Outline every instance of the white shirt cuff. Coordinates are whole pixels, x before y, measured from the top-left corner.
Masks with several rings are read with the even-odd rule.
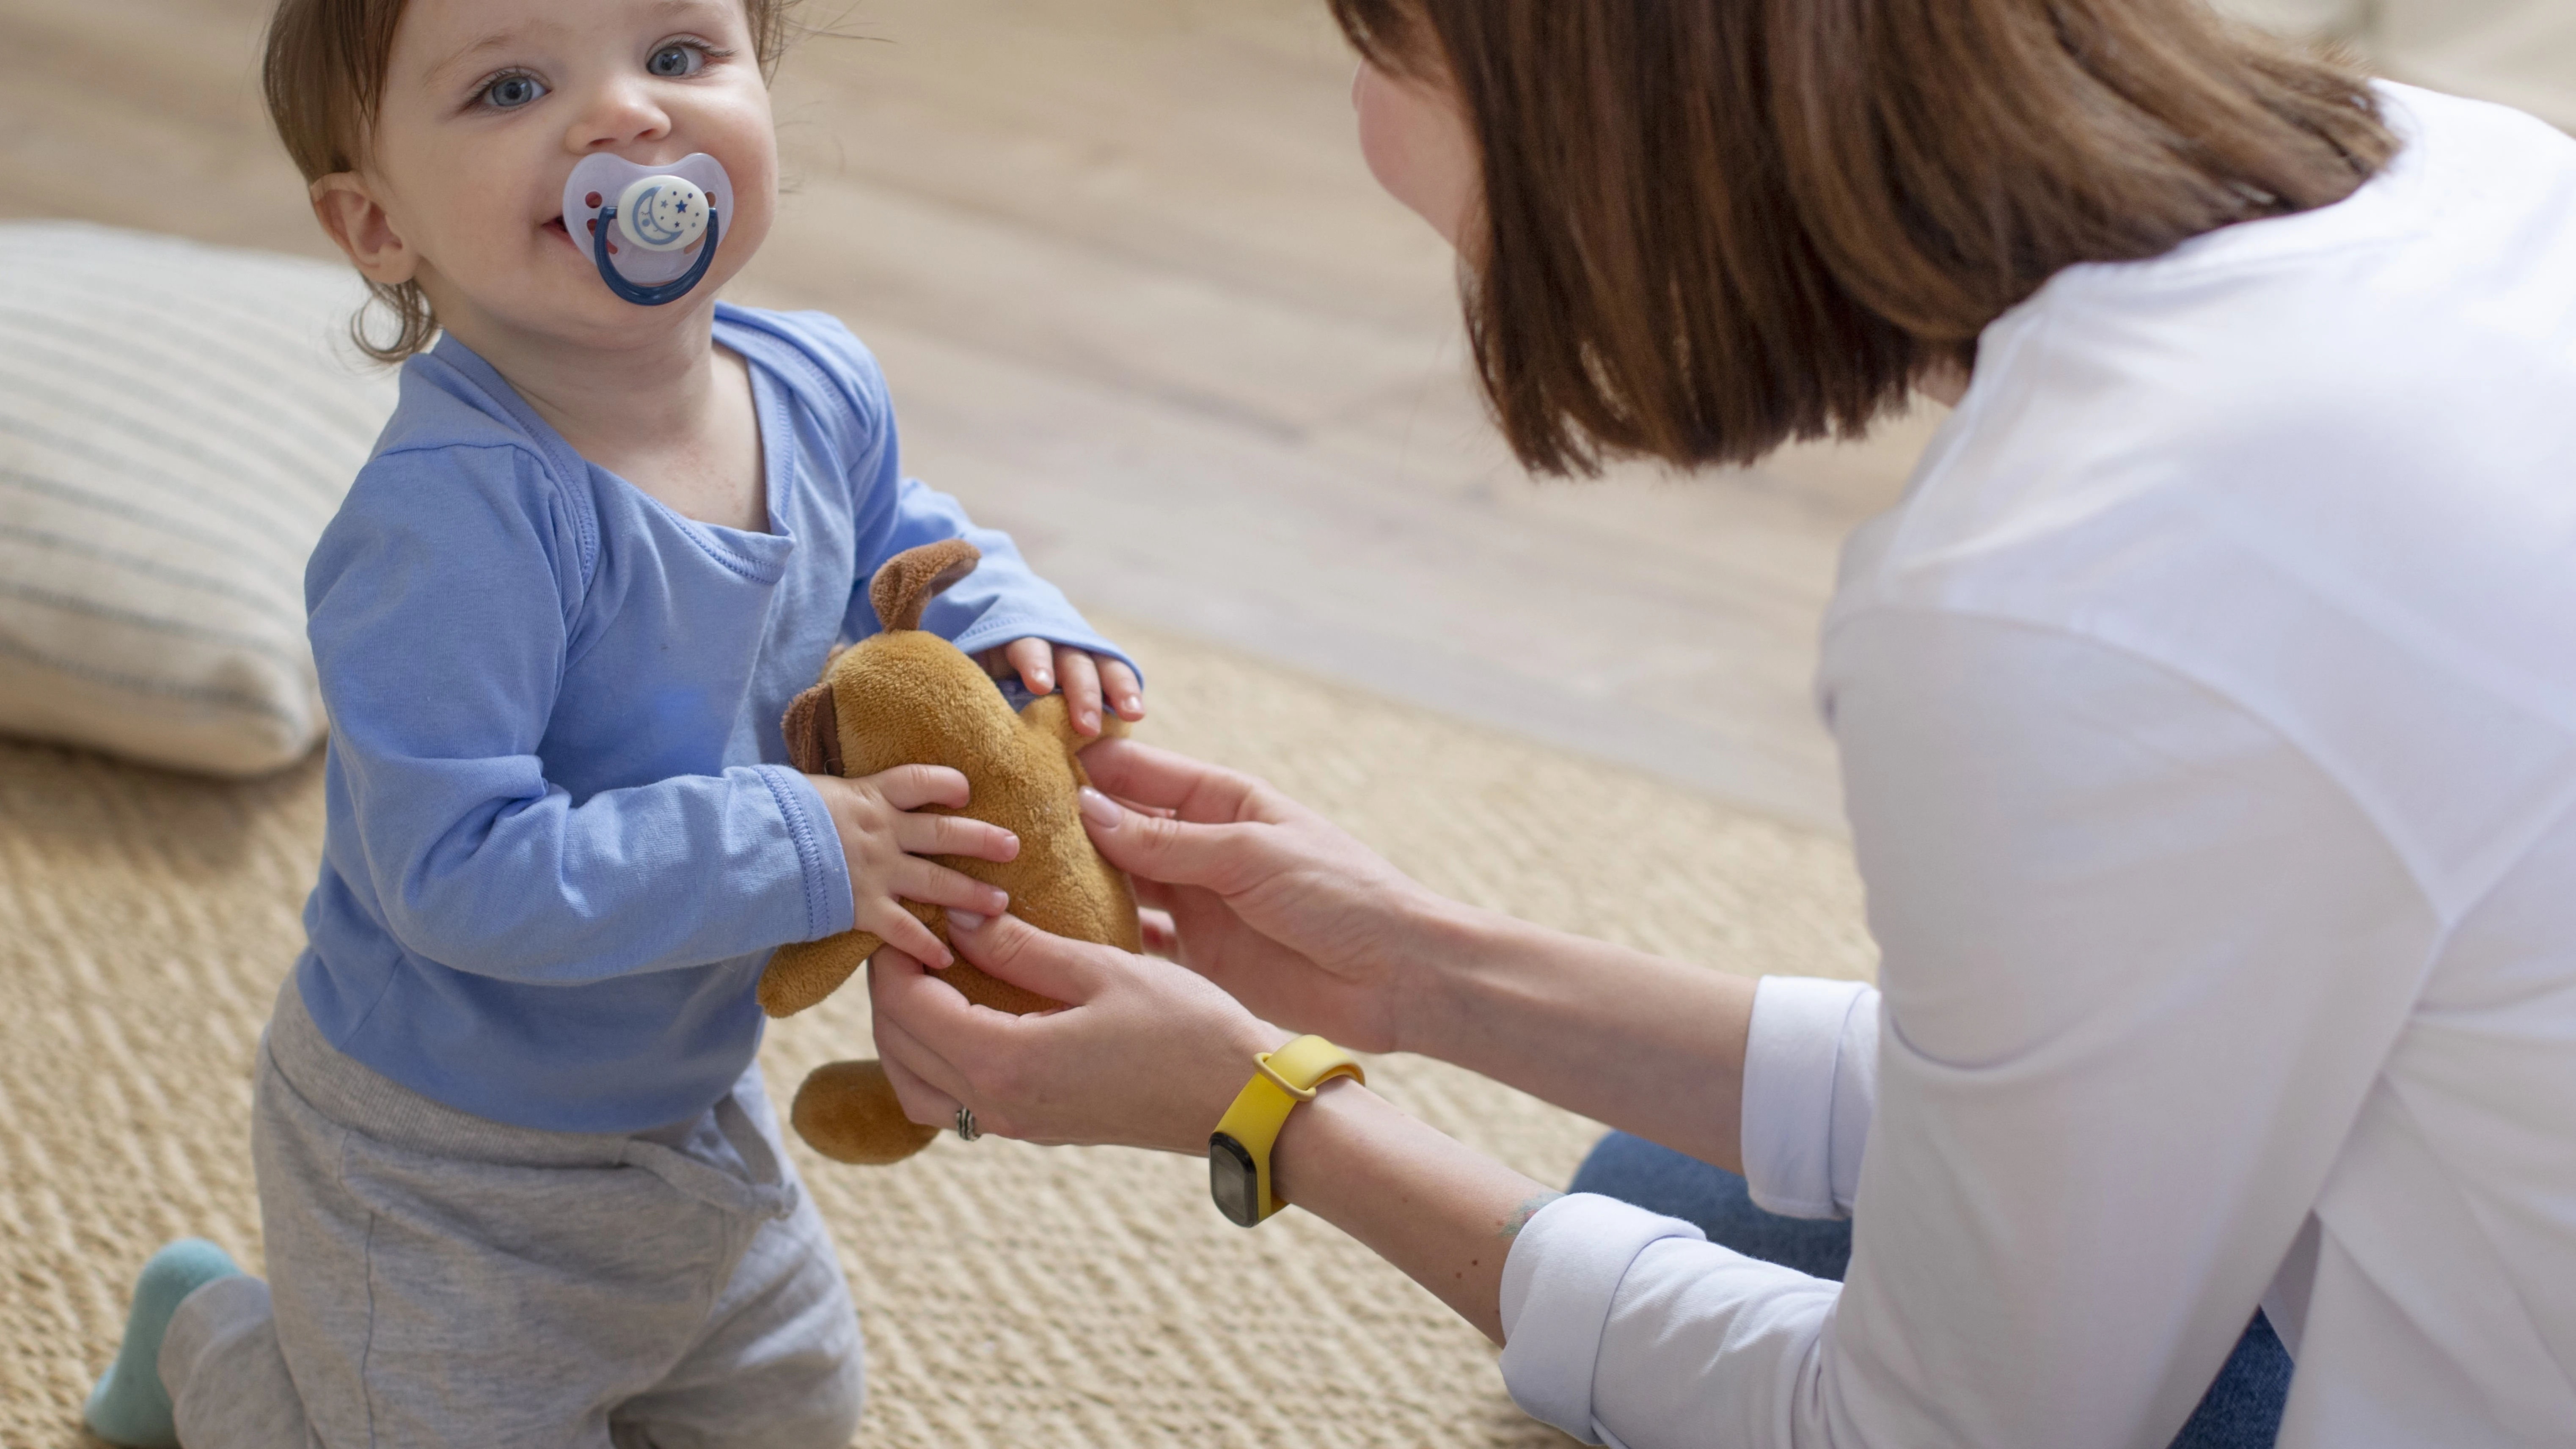
[[[1849,1217],[1876,1097],[1879,1018],[1879,992],[1863,983],[1793,976],[1771,976],[1760,979],[1750,1019],[1743,1083],[1741,1147],[1749,1193],[1755,1205],[1778,1215],[1814,1219]]]
[[[1618,1290],[1632,1263],[1649,1244],[1669,1238],[1705,1239],[1699,1227],[1599,1195],[1575,1193],[1552,1202],[1529,1219],[1509,1250],[1501,1285],[1500,1308],[1505,1340],[1500,1365],[1507,1389],[1523,1411],[1592,1445],[1605,1442],[1593,1414],[1593,1384],[1605,1326]]]

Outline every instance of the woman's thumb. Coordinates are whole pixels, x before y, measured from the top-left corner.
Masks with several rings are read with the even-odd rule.
[[[951,908],[947,912],[950,942],[962,959],[1003,982],[1069,1005],[1082,1003],[1095,993],[1098,981],[1089,953],[1109,949],[1043,932],[1012,915],[984,918]]]

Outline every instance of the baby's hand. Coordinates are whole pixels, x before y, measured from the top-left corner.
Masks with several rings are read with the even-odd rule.
[[[978,659],[988,673],[999,679],[1016,673],[1031,695],[1046,696],[1062,683],[1071,720],[1078,732],[1097,736],[1101,727],[1100,711],[1104,701],[1129,723],[1141,721],[1145,715],[1140,682],[1131,668],[1117,659],[1030,636],[985,652]]]
[[[912,813],[929,804],[962,810],[970,801],[967,777],[953,768],[917,765],[900,767],[854,781],[826,775],[807,775],[827,806],[845,852],[853,892],[854,928],[871,932],[914,958],[945,968],[953,959],[934,933],[900,904],[907,900],[989,916],[1006,911],[1009,897],[1002,890],[920,857],[945,854],[1007,863],[1019,850],[1018,837],[998,826],[958,816]]]

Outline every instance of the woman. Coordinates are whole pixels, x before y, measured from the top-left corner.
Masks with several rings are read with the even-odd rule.
[[[1595,1443],[2039,1446],[2269,1442],[2326,1446],[2576,1442],[2576,612],[2576,144],[2517,113],[2357,79],[2224,26],[2193,0],[1334,0],[1357,47],[1362,141],[1379,179],[1460,247],[1476,362],[1501,427],[1534,470],[1579,473],[1616,454],[1691,465],[1752,459],[1787,439],[1858,428],[1918,386],[1957,404],[1901,505],[1850,541],[1819,679],[1882,960],[1880,991],[1776,976],[1754,985],[1449,904],[1256,781],[1134,745],[1094,750],[1093,837],[1168,916],[1180,966],[1040,936],[1005,918],[957,932],[965,958],[1073,1005],[1025,1020],[983,1013],[892,952],[873,967],[879,1039],[912,1116],[1031,1139],[1201,1150],[1230,1103],[1264,1094],[1248,1063],[1295,1032],[1443,1057],[1625,1129],[1561,1198],[1338,1078],[1290,1109],[1268,1158],[1275,1193],[1353,1233],[1503,1344],[1504,1379],[1527,1410]],[[1841,1254],[1780,1215],[1851,1220],[1840,1284],[1736,1248],[1833,1270]],[[1726,1199],[1718,1168],[1739,1169],[1764,1213]],[[2282,1400],[2265,1320],[2297,1362]]]

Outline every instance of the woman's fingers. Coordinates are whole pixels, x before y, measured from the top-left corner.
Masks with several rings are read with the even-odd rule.
[[[1145,952],[1169,960],[1178,960],[1179,942],[1178,932],[1172,917],[1168,912],[1149,909],[1139,909],[1140,933]]]
[[[881,1042],[879,1049],[881,1064],[907,1119],[923,1125],[944,1126],[954,1122],[959,1103],[954,1098],[932,1086],[912,1071],[896,1053],[896,1047]],[[904,1038],[898,1027],[882,1028],[889,1038]]]
[[[1097,663],[1088,651],[1059,645],[1055,650],[1055,663],[1069,715],[1077,730],[1086,735],[1097,735],[1101,727],[1101,689]]]
[[[961,856],[997,862],[1015,860],[1021,845],[1017,836],[1001,827],[967,817],[952,815],[907,814],[895,824],[896,843],[908,854]]]
[[[1011,916],[1000,914],[985,918],[950,913],[950,937],[961,957],[999,979],[1061,1002],[1075,1005],[1093,995],[1102,971],[1100,956],[1123,957],[1113,948],[1075,941],[1043,932]]]
[[[1287,1034],[1254,1018],[1233,998],[1184,970],[1145,957],[1046,935],[1006,916],[969,926],[951,919],[960,952],[997,977],[1068,1003],[1062,1010],[1016,1016],[977,1006],[894,958],[876,976],[873,996],[881,1052],[911,1068],[925,1089],[908,1100],[907,1111],[935,1111],[942,1096],[963,1103],[995,1134],[1039,1142],[1103,1142],[1203,1153],[1208,1132],[1251,1072],[1255,1053],[1276,1049]]]
[[[1149,808],[1172,810],[1187,820],[1210,823],[1279,819],[1285,814],[1276,796],[1258,779],[1184,755],[1125,739],[1102,742],[1083,751],[1084,768],[1102,793]]]
[[[1132,668],[1119,659],[1102,656],[1097,658],[1101,689],[1106,703],[1123,718],[1132,723],[1140,721],[1146,716],[1140,681]]]
[[[897,953],[886,952],[883,970],[872,967],[871,992],[878,1048],[885,1061],[900,1062],[918,1078],[923,1090],[903,1099],[908,1117],[938,1126],[952,1120],[958,1103],[974,1109],[987,1130],[1002,1136],[1024,1136],[1017,1122],[1018,1071],[1027,1053],[1039,1047],[1029,1030],[1040,1018],[1010,1015],[973,1004]],[[1016,984],[1030,985],[1016,976],[1002,976]],[[1056,982],[1055,990],[1071,991],[1071,985]],[[1059,940],[1028,931],[1046,942]],[[962,928],[952,915],[952,932]],[[921,1116],[945,1110],[946,1116]]]
[[[869,962],[869,980],[876,1044],[910,1119],[936,1126],[953,1119],[965,1088],[964,1074],[905,1023],[937,1018],[959,1008],[973,1010],[954,990],[930,978],[920,962],[898,948],[882,948]],[[914,1083],[914,1091],[905,1092],[905,1079]]]
[[[971,802],[971,788],[965,775],[957,770],[941,766],[907,765],[884,771],[857,782],[872,789],[895,810],[912,811],[927,805],[937,805],[952,809],[963,809]]]
[[[1200,824],[1128,810],[1095,788],[1082,788],[1077,801],[1092,842],[1111,863],[1141,878],[1170,883],[1204,886],[1228,893],[1267,868],[1261,841],[1246,832],[1259,827]]]

